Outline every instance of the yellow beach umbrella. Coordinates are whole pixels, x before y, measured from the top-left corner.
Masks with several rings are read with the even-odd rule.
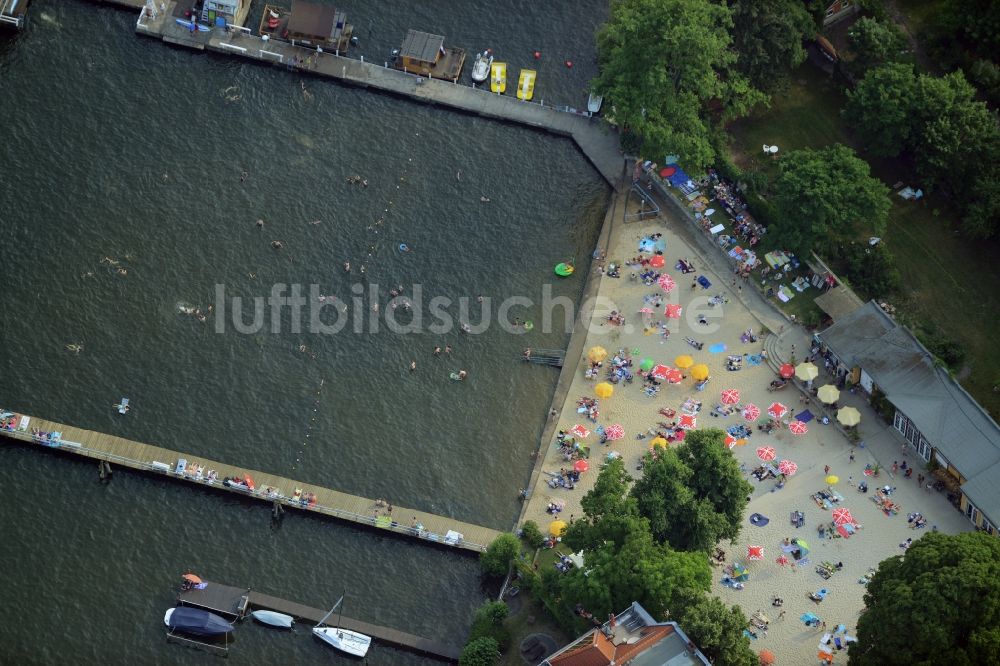
[[[694,361],[692,357],[688,355],[681,355],[676,357],[674,363],[677,367],[681,369],[685,369],[689,368],[694,365]]]
[[[600,346],[594,346],[587,352],[587,357],[590,362],[595,363],[603,362],[607,358],[608,354],[607,350]]]
[[[602,382],[597,384],[594,388],[595,394],[600,398],[609,398],[613,394],[614,390],[613,386],[607,382]]]
[[[651,441],[651,447],[657,447],[666,448],[668,444],[666,439],[658,436]]]
[[[835,475],[830,475],[825,478],[825,482],[829,485],[834,485],[839,482],[839,477]]]
[[[704,364],[699,364],[692,367],[690,373],[692,378],[698,381],[703,381],[709,377],[709,368]]]
[[[817,395],[821,402],[825,404],[834,404],[839,398],[840,392],[835,385],[827,384],[818,389]]]
[[[812,381],[818,376],[819,372],[818,367],[814,364],[810,362],[805,362],[798,365],[795,370],[795,376],[803,381]]]
[[[858,425],[861,419],[860,413],[856,408],[848,406],[840,409],[837,413],[837,420],[843,425],[849,427]]]
[[[562,536],[565,532],[567,528],[567,522],[560,520],[555,520],[550,523],[549,528],[549,532],[551,536],[556,537]]]

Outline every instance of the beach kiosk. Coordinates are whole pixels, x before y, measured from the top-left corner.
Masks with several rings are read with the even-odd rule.
[[[346,22],[346,13],[331,6],[318,4],[301,0],[293,0],[290,10],[280,6],[266,5],[263,13],[259,30],[260,34],[287,40],[303,46],[319,47],[327,51],[343,53],[348,50],[353,34],[353,25]]]
[[[404,72],[452,81],[456,81],[461,73],[466,54],[463,49],[444,47],[444,36],[409,29],[401,47],[395,53],[394,67]]]
[[[228,24],[243,25],[249,13],[251,0],[206,0],[203,5],[201,19],[203,23],[213,26],[224,27]]]

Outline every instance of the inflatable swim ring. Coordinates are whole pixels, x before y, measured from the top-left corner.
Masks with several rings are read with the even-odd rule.
[[[534,325],[532,321],[529,320],[524,323],[524,328],[527,332],[532,330]]]
[[[555,274],[561,277],[567,277],[573,274],[574,270],[574,265],[567,263],[560,263],[555,266],[554,270]]]
[[[410,249],[407,244],[403,243],[400,243],[398,247],[399,251],[404,252],[408,252]]]

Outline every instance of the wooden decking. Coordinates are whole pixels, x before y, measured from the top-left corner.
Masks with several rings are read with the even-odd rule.
[[[324,488],[260,471],[228,464],[184,453],[37,418],[20,415],[14,430],[2,429],[0,433],[14,439],[117,465],[241,495],[253,500],[270,503],[277,502],[288,507],[325,515],[422,540],[481,553],[501,533],[493,529],[467,523],[405,507],[394,506],[391,517],[383,509],[378,511],[374,500]],[[249,474],[256,483],[256,490],[252,492],[226,486],[222,481],[227,477],[243,477]],[[40,438],[32,434],[32,430],[62,433],[58,439]],[[308,504],[295,498],[297,489],[300,495],[311,493],[315,502]],[[213,482],[205,478],[209,470],[214,470],[219,477]],[[188,462],[184,471],[178,471],[178,462],[181,458]],[[195,471],[199,466],[204,470],[200,477]],[[413,527],[414,518],[419,527]]]
[[[187,590],[180,593],[176,599],[180,604],[198,607],[236,619],[241,619],[256,609],[276,611],[313,624],[318,623],[329,610],[311,607],[245,588],[234,587],[208,581],[207,587],[201,590]],[[460,648],[390,628],[345,617],[341,618],[340,627],[362,633],[389,644],[450,661],[457,661],[461,652]]]

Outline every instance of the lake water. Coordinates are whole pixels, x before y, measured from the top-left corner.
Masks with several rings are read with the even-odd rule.
[[[479,294],[495,302],[519,294],[540,302],[543,283],[556,295],[578,299],[609,189],[570,142],[527,130],[273,69],[174,48],[133,34],[134,14],[88,3],[37,0],[26,32],[0,40],[0,117],[7,119],[0,148],[0,238],[4,239],[0,332],[0,406],[51,419],[430,511],[505,530],[516,519],[516,489],[527,481],[556,377],[555,371],[518,362],[523,346],[565,348],[569,336],[562,330],[511,335],[493,326],[480,335],[390,332],[325,335],[294,331],[288,310],[279,317],[280,331],[243,334],[180,314],[178,308],[214,305],[219,284],[228,297],[268,297],[274,284],[296,284],[350,301],[353,286],[381,286],[379,315],[393,314],[387,291],[401,284],[410,298],[419,284],[425,306],[433,295],[469,303],[469,320],[481,321]],[[349,588],[348,615],[454,643],[463,640],[471,611],[486,595],[474,557],[294,513],[272,531],[267,506],[123,471],[107,487],[98,482],[95,464],[7,444],[0,448],[0,493],[5,501],[0,545],[7,576],[6,602],[0,609],[0,650],[6,663],[204,662],[206,654],[165,643],[161,621],[181,572],[191,568],[207,578],[324,607]],[[408,26],[446,34],[448,44],[476,50],[490,45],[514,67],[538,65],[540,94],[559,104],[584,105],[586,81],[594,72],[592,33],[606,12],[597,2],[559,6],[375,2],[343,4],[370,59],[398,45]],[[303,663],[340,658],[304,634],[288,637],[245,624],[229,657],[238,661]],[[420,658],[379,645],[370,652],[370,663],[419,663]],[[551,283],[552,265],[576,257],[579,277]],[[124,419],[110,408],[124,395],[135,407]],[[510,317],[540,318],[536,305],[512,309]],[[465,383],[448,380],[460,368],[470,373]],[[454,352],[434,358],[432,348],[447,344]],[[353,174],[368,179],[367,188],[346,182]],[[355,311],[372,316],[368,299]]]

